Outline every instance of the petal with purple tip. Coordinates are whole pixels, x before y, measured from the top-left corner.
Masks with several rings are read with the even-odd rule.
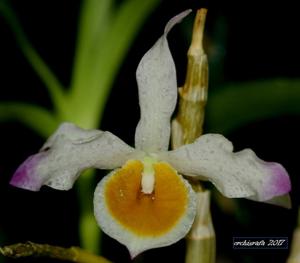
[[[173,151],[159,154],[159,158],[168,162],[181,173],[190,176],[195,176],[202,179],[211,181],[218,189],[221,193],[230,198],[243,197],[258,201],[266,202],[269,200],[273,203],[277,202],[278,205],[288,206],[287,202],[281,202],[279,198],[273,198],[287,194],[291,188],[290,179],[285,169],[279,164],[266,162],[258,158],[252,150],[247,149],[234,153],[232,143],[220,134],[206,134],[197,139],[194,143],[183,146]]]
[[[46,154],[42,153],[38,153],[40,154],[33,155],[29,157],[24,162],[17,170],[14,174],[10,182],[11,185],[17,187],[33,191],[38,191],[41,187],[43,185],[43,181],[41,177],[36,173],[36,169],[37,165],[43,157]]]
[[[63,123],[58,129],[47,141],[42,148],[40,152],[30,157],[18,168],[10,182],[12,185],[29,190],[38,191],[42,185],[47,185],[53,188],[61,190],[66,190],[70,189],[75,181],[83,170],[90,168],[109,169],[113,169],[122,166],[128,160],[133,158],[138,159],[143,157],[143,153],[136,150],[130,147],[117,137],[110,133],[97,130],[85,130],[69,123]]]
[[[270,174],[269,179],[264,182],[263,188],[265,189],[263,199],[268,200],[274,197],[275,196],[280,196],[290,192],[291,188],[291,183],[287,172],[284,167],[280,164],[278,163],[265,163],[266,167]]]

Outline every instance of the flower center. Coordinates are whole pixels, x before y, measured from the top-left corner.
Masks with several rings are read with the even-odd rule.
[[[131,160],[126,163],[123,167],[115,172],[107,182],[104,187],[104,200],[109,212],[114,219],[125,228],[138,235],[145,236],[159,236],[171,230],[187,212],[189,200],[189,195],[187,186],[185,182],[169,164],[162,162],[143,161]],[[153,178],[151,177],[155,177],[155,185]]]
[[[153,164],[157,161],[153,158],[149,157],[145,157],[143,161],[143,166],[144,166],[142,174],[141,187],[141,191],[145,194],[150,194],[152,193],[154,189],[155,179],[155,172]]]

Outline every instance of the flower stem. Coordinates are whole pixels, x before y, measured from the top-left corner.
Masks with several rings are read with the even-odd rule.
[[[81,263],[107,263],[111,262],[101,256],[97,256],[81,249],[79,247],[61,248],[63,247],[54,246],[46,244],[39,244],[31,242],[27,242],[25,243],[19,243],[8,246],[0,247],[0,254],[7,257],[15,258],[19,258],[32,256],[37,257],[47,257],[74,262]]]
[[[186,79],[183,87],[179,89],[180,98],[178,112],[176,117],[172,123],[172,147],[175,149],[182,145],[192,143],[202,134],[208,86],[208,64],[207,57],[203,48],[203,33],[207,10],[201,8],[197,13],[194,24],[192,39],[190,47],[188,51],[188,61]],[[191,182],[197,195],[197,211],[194,223],[187,237],[186,263],[211,263],[215,262],[215,235],[210,212],[210,195],[209,191],[203,189],[199,182]]]

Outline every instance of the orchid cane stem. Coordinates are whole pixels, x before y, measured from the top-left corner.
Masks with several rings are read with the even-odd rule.
[[[31,242],[24,243],[19,243],[8,246],[0,247],[0,254],[7,257],[15,258],[19,258],[32,256],[37,257],[48,257],[57,259],[62,260],[66,260],[71,262],[84,263],[107,263],[111,262],[101,256],[97,256],[79,248],[80,247],[61,248],[63,247],[54,246],[46,244],[39,244]]]
[[[208,66],[207,57],[204,51],[202,41],[203,43],[203,37],[204,25],[207,9],[202,9],[197,12],[195,20],[191,44],[187,54],[188,60],[186,79],[183,87],[179,89],[179,106],[177,115],[172,124],[172,144],[173,148],[177,148],[182,145],[191,143],[195,140],[202,134],[204,118],[204,110],[207,100],[208,78]]]
[[[188,63],[185,84],[178,90],[180,95],[178,112],[176,117],[172,123],[172,147],[175,149],[182,145],[192,143],[202,134],[206,101],[207,101],[208,79],[208,64],[207,57],[203,48],[203,40],[204,28],[207,10],[201,8],[197,13],[194,24],[192,39],[190,47],[188,51]],[[210,212],[210,191],[204,190],[199,182],[191,182],[197,195],[197,211],[194,223],[189,233],[186,238],[187,242],[186,263],[211,263],[215,262],[215,235]]]
[[[199,183],[193,187],[197,194],[197,211],[195,219],[191,229],[189,233],[186,238],[187,242],[187,248],[185,262],[188,263],[214,263],[215,261],[216,250],[215,245],[215,234],[211,217],[210,208],[210,191],[206,190],[203,190],[203,188],[199,187]]]

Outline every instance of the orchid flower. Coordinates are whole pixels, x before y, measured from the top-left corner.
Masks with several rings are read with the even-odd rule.
[[[288,193],[291,188],[290,180],[286,171],[280,164],[265,162],[259,159],[252,150],[248,149],[234,153],[232,143],[219,134],[207,134],[200,137],[193,143],[168,152],[170,136],[170,119],[176,104],[177,92],[176,69],[167,43],[167,34],[174,25],[182,20],[190,11],[188,10],[174,17],[167,23],[164,33],[140,61],[136,74],[138,86],[141,117],[136,129],[134,149],[110,132],[97,130],[84,130],[70,123],[63,123],[47,141],[38,153],[28,158],[16,171],[10,183],[14,186],[38,192],[43,184],[61,190],[69,190],[81,172],[89,168],[108,169],[113,170],[98,183],[94,196],[94,211],[98,224],[104,232],[126,246],[133,257],[145,250],[172,244],[185,236],[193,223],[196,211],[196,195],[188,181],[181,175],[211,181],[224,196],[232,198],[246,198],[258,201],[275,203],[288,206]]]

